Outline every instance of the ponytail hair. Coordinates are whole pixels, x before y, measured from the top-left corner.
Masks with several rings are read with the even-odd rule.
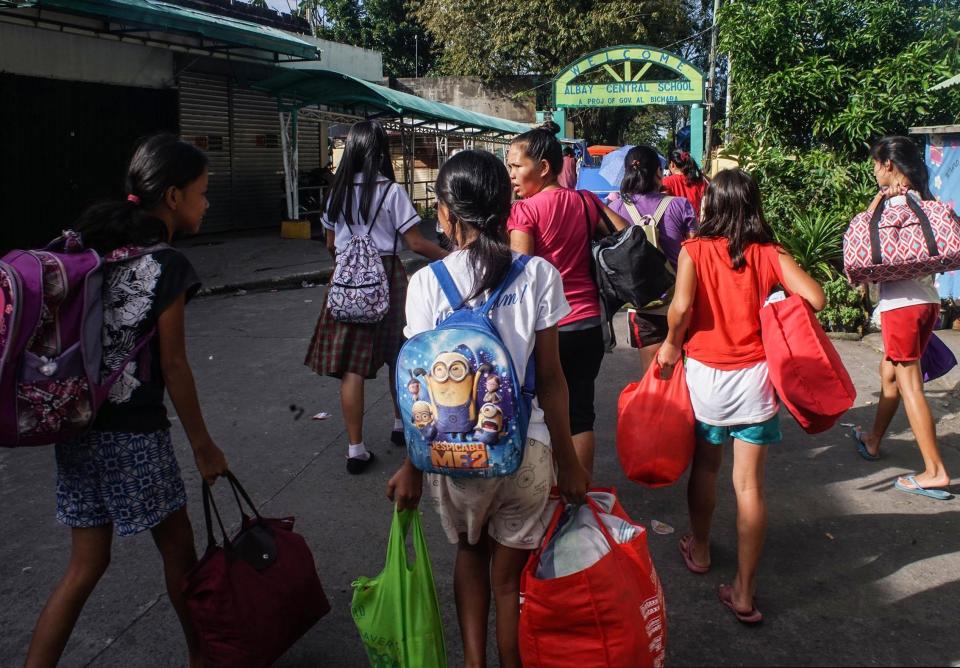
[[[546,160],[553,175],[557,176],[561,173],[563,166],[563,154],[562,147],[556,136],[561,128],[551,120],[538,127],[516,136],[511,142],[511,146],[520,147],[524,154],[535,163]]]
[[[704,177],[700,168],[689,152],[676,149],[669,154],[669,161],[682,171],[686,179],[686,185],[693,185],[703,180]]]
[[[445,161],[439,172],[435,189],[437,200],[447,208],[454,239],[458,238],[458,227],[469,226],[479,232],[475,240],[465,247],[472,272],[474,288],[467,299],[472,299],[498,286],[509,272],[513,259],[506,233],[506,223],[511,210],[512,192],[509,175],[502,161],[488,151],[464,150]]]
[[[661,166],[659,155],[656,150],[649,146],[639,145],[629,149],[624,159],[624,174],[620,187],[621,196],[628,201],[632,195],[639,195],[655,192],[659,192],[661,184],[659,173]]]
[[[760,191],[754,179],[741,169],[728,169],[719,172],[709,185],[705,193],[702,205],[703,219],[699,225],[696,236],[706,238],[727,238],[728,250],[733,269],[739,269],[745,265],[744,250],[753,243],[772,243],[775,235],[763,215]]]
[[[207,168],[208,159],[201,150],[171,134],[155,134],[144,139],[134,153],[128,168],[125,185],[127,195],[123,201],[106,201],[95,204],[84,211],[75,223],[75,228],[81,235],[84,245],[103,254],[126,245],[148,246],[168,241],[168,230],[162,221],[147,212],[161,204],[169,187],[183,188],[199,178]]]
[[[916,143],[908,137],[902,136],[889,136],[876,141],[871,150],[871,157],[881,163],[889,161],[909,180],[911,189],[918,191],[924,200],[930,200],[934,199],[929,187],[929,175],[925,161]]]

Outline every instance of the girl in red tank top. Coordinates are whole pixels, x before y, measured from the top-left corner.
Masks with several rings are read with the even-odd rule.
[[[777,398],[769,378],[761,337],[759,311],[776,285],[804,297],[818,311],[826,302],[821,288],[774,242],[772,230],[763,217],[759,189],[751,177],[741,170],[725,170],[712,181],[703,200],[703,218],[696,237],[684,243],[679,258],[675,295],[668,312],[669,334],[658,352],[657,361],[667,376],[686,350],[685,371],[696,421],[697,443],[688,490],[691,530],[681,538],[679,547],[688,570],[704,574],[710,567],[710,531],[723,443],[734,441],[733,479],[737,497],[738,523],[738,572],[731,585],[721,585],[717,593],[722,603],[744,624],[756,624],[763,619],[754,602],[758,565],[767,524],[763,487],[763,474],[768,445],[781,440]]]

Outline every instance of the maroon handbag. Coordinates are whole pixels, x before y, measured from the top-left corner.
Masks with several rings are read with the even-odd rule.
[[[231,472],[225,474],[242,515],[241,529],[232,539],[228,537],[208,484],[203,483],[203,502],[208,542],[204,556],[185,578],[183,589],[206,667],[257,668],[270,666],[331,608],[317,575],[313,556],[304,539],[293,531],[293,517],[279,519],[263,518]],[[223,546],[217,545],[212,524],[211,507],[223,534]],[[253,512],[253,517],[247,515],[240,497]]]

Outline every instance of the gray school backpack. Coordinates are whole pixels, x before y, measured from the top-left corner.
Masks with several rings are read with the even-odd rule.
[[[385,191],[366,229],[358,234],[348,221],[347,225],[352,235],[343,251],[337,254],[336,265],[327,293],[327,307],[335,321],[347,323],[371,324],[380,322],[388,312],[390,305],[390,281],[379,252],[371,234],[385,198],[394,184],[390,184]],[[395,232],[393,255],[395,256],[398,232]]]

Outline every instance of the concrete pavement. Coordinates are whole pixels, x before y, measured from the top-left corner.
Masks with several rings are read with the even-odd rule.
[[[960,644],[955,631],[960,605],[960,499],[942,503],[894,491],[895,477],[921,465],[903,414],[895,420],[880,463],[861,461],[842,427],[811,438],[784,417],[785,442],[770,449],[767,484],[770,525],[760,576],[758,604],[767,618],[761,629],[742,628],[716,600],[714,587],[733,578],[735,566],[735,518],[728,456],[723,474],[715,525],[712,572],[695,577],[683,567],[675,542],[686,526],[685,484],[650,491],[628,482],[620,470],[613,442],[617,394],[636,375],[635,352],[623,346],[606,357],[598,387],[596,484],[617,486],[625,508],[647,526],[653,518],[677,528],[673,535],[649,534],[650,549],[664,586],[669,617],[668,662],[672,665],[960,665]],[[385,375],[368,385],[366,435],[380,462],[361,477],[348,476],[344,469],[345,437],[339,413],[336,381],[315,376],[301,364],[324,289],[316,288],[217,296],[196,300],[188,309],[188,349],[212,435],[228,454],[231,466],[266,515],[297,517],[297,528],[308,540],[333,609],[277,665],[281,667],[367,665],[349,613],[352,579],[382,569],[391,509],[383,494],[386,481],[404,455],[387,442],[392,416]],[[70,533],[55,521],[53,452],[49,447],[0,451],[0,503],[5,539],[0,546],[0,667],[21,664],[37,614],[67,562]],[[62,666],[152,667],[183,665],[183,641],[164,591],[159,558],[148,536],[116,540],[112,565],[84,611],[63,660]],[[433,511],[423,515],[445,626],[451,667],[462,663],[451,581],[454,548],[446,543]],[[956,476],[960,471],[960,402],[954,392],[960,373],[956,370],[927,387],[946,463]],[[878,353],[867,343],[842,341],[836,343],[860,392],[857,405],[842,421],[869,424],[876,398]],[[173,435],[188,489],[198,548],[204,547],[198,476],[181,429],[174,421]],[[944,339],[960,354],[960,336],[944,331]],[[334,416],[320,423],[308,417],[322,409]],[[230,509],[228,498],[218,486],[224,508]]]

